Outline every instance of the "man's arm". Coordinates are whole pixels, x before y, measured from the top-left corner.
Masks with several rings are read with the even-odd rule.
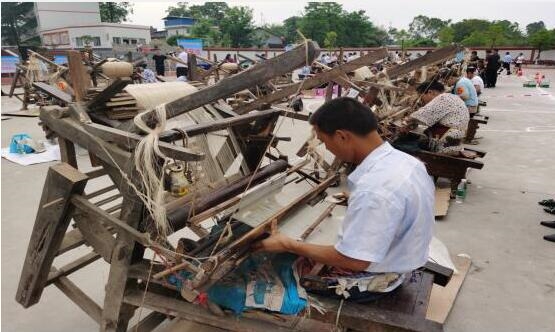
[[[299,256],[306,257],[322,264],[355,271],[365,271],[371,263],[366,261],[351,258],[342,254],[336,250],[334,246],[330,245],[328,246],[311,244],[298,241],[278,233],[279,234],[274,234],[263,240],[254,244],[253,247],[256,251],[275,252],[289,252]]]

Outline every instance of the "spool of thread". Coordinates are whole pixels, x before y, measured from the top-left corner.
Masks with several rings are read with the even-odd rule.
[[[133,64],[126,62],[107,62],[101,66],[103,73],[107,76],[111,78],[131,77],[133,70]]]
[[[161,104],[170,102],[195,92],[199,90],[186,82],[175,81],[173,82],[165,82],[145,84],[138,84],[128,85],[124,90],[136,99],[137,105],[145,109],[152,109]]]

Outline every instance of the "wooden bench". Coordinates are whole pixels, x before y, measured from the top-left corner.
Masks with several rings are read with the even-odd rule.
[[[436,178],[440,177],[451,179],[451,189],[453,194],[455,192],[458,184],[461,180],[466,177],[467,168],[483,169],[484,163],[473,159],[452,156],[421,150],[410,154],[421,160],[426,166],[428,173]],[[485,155],[485,152],[480,151],[481,155]]]
[[[470,118],[466,134],[464,141],[464,143],[470,143],[474,140],[478,127],[479,129],[479,124],[487,124],[490,117],[477,114]]]

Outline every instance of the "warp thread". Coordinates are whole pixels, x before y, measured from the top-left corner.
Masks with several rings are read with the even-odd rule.
[[[135,151],[134,159],[136,171],[138,172],[143,188],[145,199],[145,205],[155,223],[157,229],[160,235],[165,238],[168,232],[169,225],[166,216],[166,210],[164,204],[164,190],[163,179],[165,172],[167,166],[171,160],[161,152],[158,145],[160,133],[165,130],[166,124],[166,112],[165,103],[156,107],[155,112],[157,120],[154,128],[150,128],[143,119],[143,114],[149,111],[138,114],[134,119],[135,125],[148,134],[137,145]],[[161,158],[163,162],[160,168],[157,158]]]

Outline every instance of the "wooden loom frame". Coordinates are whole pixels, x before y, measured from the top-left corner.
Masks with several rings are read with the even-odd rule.
[[[53,284],[57,287],[99,324],[101,331],[126,331],[130,319],[141,304],[155,311],[139,323],[139,331],[151,331],[168,316],[183,317],[200,323],[237,330],[265,331],[269,330],[336,330],[335,322],[340,310],[339,323],[343,326],[354,329],[393,330],[439,331],[442,325],[425,319],[425,311],[431,288],[431,276],[420,272],[415,272],[399,295],[406,303],[404,312],[392,312],[393,303],[377,306],[369,313],[365,306],[348,303],[339,310],[337,301],[321,299],[327,310],[325,314],[304,319],[260,313],[254,315],[246,314],[244,318],[221,317],[210,313],[203,308],[175,298],[175,292],[169,294],[167,289],[159,287],[154,281],[145,292],[143,282],[149,278],[148,261],[143,259],[144,250],[149,243],[149,236],[139,227],[144,218],[144,207],[119,170],[133,177],[132,150],[141,137],[118,128],[111,128],[90,122],[89,107],[99,100],[84,103],[80,98],[83,87],[75,85],[77,101],[68,108],[43,108],[40,115],[41,121],[58,135],[63,163],[51,167],[48,172],[19,284],[16,300],[26,308],[39,301],[44,287]],[[248,248],[248,243],[262,233],[268,226],[325,189],[336,180],[333,175],[261,225],[218,253],[222,259],[228,258],[232,264],[222,265],[223,271],[212,271],[212,276],[225,274]],[[68,275],[101,258],[111,265],[103,308],[97,304],[68,279]],[[176,101],[167,109],[169,118],[243,88],[230,78],[222,80],[224,88],[205,89]],[[252,114],[241,113],[214,123],[184,129],[190,135],[233,127],[248,126],[256,119],[266,119],[271,129],[279,115],[289,116],[289,112],[274,109]],[[305,52],[302,48],[295,53],[263,64],[254,70],[242,72],[243,77],[263,76],[248,82],[261,82],[280,71],[288,71],[299,63],[285,63],[284,58],[304,59]],[[92,252],[60,268],[52,267],[55,257],[86,243],[93,248]],[[103,167],[88,173],[78,171],[74,143],[84,147],[94,156],[95,164]],[[199,160],[204,156],[182,147],[160,142],[160,147],[168,156],[185,161]],[[121,206],[104,210],[89,200],[115,189],[123,199]],[[113,185],[85,195],[84,190],[88,180],[108,175]],[[171,132],[161,136],[169,141],[181,138],[181,133]],[[311,82],[315,84],[336,79],[333,75],[325,75]],[[70,68],[74,66],[78,68],[76,54],[70,52]],[[278,90],[275,95],[264,99],[265,104],[281,98]],[[211,277],[198,284],[203,288],[217,278]],[[66,233],[72,218],[77,228]],[[308,45],[313,56],[318,53],[313,45]],[[265,151],[251,157],[259,161]],[[102,98],[116,90],[110,85],[106,94]],[[123,127],[133,130],[133,126],[124,123]],[[266,143],[270,141],[270,136],[266,135]]]

